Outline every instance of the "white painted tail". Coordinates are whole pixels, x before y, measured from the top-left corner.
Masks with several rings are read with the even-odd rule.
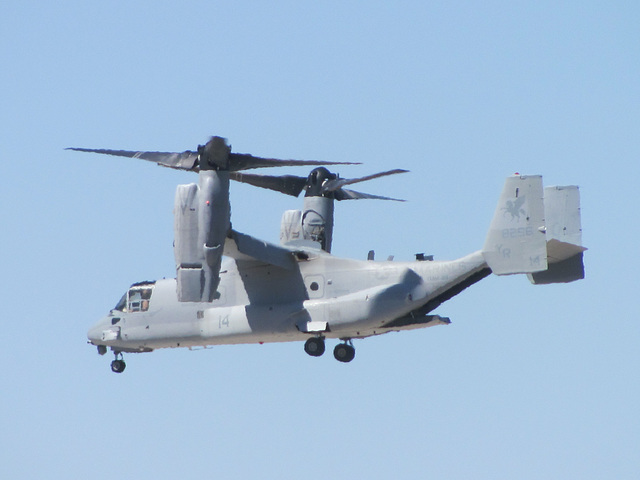
[[[544,200],[547,248],[548,269],[542,272],[532,273],[528,275],[533,284],[566,283],[584,278],[583,252],[587,249],[582,246],[582,234],[579,190],[577,186],[555,186],[544,188]]]
[[[530,176],[515,175],[507,178],[488,233],[482,252],[486,262],[493,272],[498,275],[539,272],[547,269],[547,252],[545,234],[542,177],[538,175]]]
[[[515,176],[507,178],[482,251],[485,260],[494,274],[502,275],[526,273],[533,284],[565,283],[584,278],[583,253],[586,249],[582,246],[579,190],[577,186],[548,187],[543,190],[541,176]]]

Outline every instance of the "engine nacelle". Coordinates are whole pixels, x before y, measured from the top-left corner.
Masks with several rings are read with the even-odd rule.
[[[178,268],[185,266],[190,267],[196,266],[201,267],[204,260],[202,249],[198,247],[198,184],[178,185],[176,192],[174,207],[174,253],[176,264]]]
[[[181,185],[177,187],[174,206],[174,253],[177,271],[177,293],[179,301],[187,302],[212,301],[216,296],[224,242],[230,228],[229,187],[229,172],[208,170],[201,171],[199,184]]]
[[[330,252],[331,248],[333,227],[333,198],[315,197],[304,197],[304,211],[294,210],[285,211],[282,217],[281,224],[280,239],[282,244],[290,243],[300,240],[312,241],[318,243],[323,250]]]
[[[197,302],[201,301],[204,282],[204,274],[203,270],[204,258],[203,249],[198,246],[199,229],[198,224],[198,185],[193,183],[188,185],[181,185],[177,187],[174,206],[174,254],[176,263],[177,287],[178,300],[182,302]]]
[[[281,244],[288,244],[288,243],[303,239],[302,230],[302,221],[301,223],[302,213],[300,210],[286,210],[283,214],[281,221],[280,238]]]

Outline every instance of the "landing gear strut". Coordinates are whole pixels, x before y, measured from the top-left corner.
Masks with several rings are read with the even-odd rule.
[[[346,339],[343,343],[337,345],[334,350],[334,357],[339,361],[345,363],[349,362],[353,360],[355,356],[355,350],[350,339]]]
[[[115,373],[121,373],[125,370],[126,366],[121,352],[117,352],[116,354],[115,352],[115,360],[111,362],[111,370]]]
[[[322,355],[325,351],[325,347],[324,338],[320,337],[311,337],[305,342],[304,349],[307,354],[311,356],[318,357]]]

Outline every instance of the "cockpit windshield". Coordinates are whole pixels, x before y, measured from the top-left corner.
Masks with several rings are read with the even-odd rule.
[[[128,291],[123,296],[117,304],[114,310],[124,312],[143,312],[148,310],[155,282],[141,282],[132,285]]]
[[[121,298],[115,307],[114,310],[124,312],[126,308],[127,302],[127,291]]]

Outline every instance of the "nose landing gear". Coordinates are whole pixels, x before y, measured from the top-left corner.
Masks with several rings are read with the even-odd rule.
[[[120,352],[114,352],[115,356],[115,360],[111,362],[111,370],[115,373],[121,373],[125,370],[126,366],[125,362],[124,362],[122,353]]]

